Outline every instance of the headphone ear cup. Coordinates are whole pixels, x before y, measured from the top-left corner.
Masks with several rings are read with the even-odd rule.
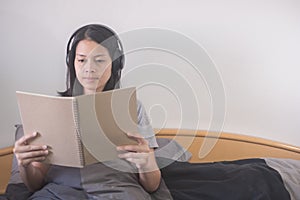
[[[72,62],[72,58],[74,54],[74,52],[73,54],[71,50],[70,49],[67,53],[66,58],[66,63],[68,67],[70,66],[70,62]],[[73,59],[74,61],[74,58]]]
[[[124,56],[122,51],[118,49],[117,49],[114,54],[113,59],[113,70],[115,74],[120,73],[121,69],[122,70],[124,66]]]
[[[119,64],[120,70],[122,70],[124,66],[125,62],[124,64],[124,58],[123,51],[119,50],[118,51],[119,56],[118,54]]]
[[[70,58],[70,51],[68,51],[66,57],[66,62],[67,66],[69,66]]]

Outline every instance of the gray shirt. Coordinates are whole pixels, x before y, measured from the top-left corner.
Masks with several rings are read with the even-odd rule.
[[[139,133],[148,141],[150,149],[151,148],[159,147],[158,146],[155,136],[155,133],[154,133],[148,117],[146,112],[145,111],[144,107],[140,101],[137,101],[137,109],[138,127]]]

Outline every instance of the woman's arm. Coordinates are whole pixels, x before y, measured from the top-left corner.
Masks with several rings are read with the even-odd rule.
[[[140,168],[139,169],[139,174],[140,182],[143,186],[148,192],[153,192],[158,189],[160,183],[161,177],[161,173],[159,168],[158,168],[154,154],[154,150],[152,149],[151,149],[148,155],[148,164]]]
[[[19,170],[23,181],[30,191],[35,191],[41,189],[45,184],[45,177],[49,167],[45,164],[38,162],[33,162],[26,166],[20,165],[19,166]]]
[[[18,141],[15,142],[14,153],[15,153],[18,164],[21,177],[23,181],[30,191],[35,191],[41,188],[45,184],[44,180],[48,170],[49,166],[45,164],[41,163],[41,161],[45,160],[45,159],[48,154],[47,146],[45,145],[40,146],[34,145],[30,145],[29,146],[28,141],[34,139],[37,135],[37,133],[34,133],[31,135],[21,137]]]
[[[161,178],[161,173],[156,162],[155,156],[154,154],[154,150],[149,148],[148,142],[143,138],[139,136],[128,134],[129,136],[137,140],[138,141],[138,145],[128,145],[116,147],[118,151],[127,151],[127,153],[119,154],[119,157],[125,159],[130,162],[134,163],[138,169],[139,173],[139,180],[141,184],[145,189],[146,191],[150,192],[154,192],[159,186]]]

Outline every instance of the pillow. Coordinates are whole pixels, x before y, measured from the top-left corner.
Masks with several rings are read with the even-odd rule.
[[[178,143],[174,140],[166,138],[157,138],[157,142],[159,147],[155,149],[155,156],[161,158],[167,158],[175,161],[186,162],[191,158],[192,154],[184,148]]]

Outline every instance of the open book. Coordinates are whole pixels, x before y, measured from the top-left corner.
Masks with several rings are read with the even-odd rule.
[[[97,162],[112,160],[117,158],[117,153],[116,146],[131,144],[137,144],[137,142],[125,134],[128,132],[133,133],[137,133],[137,111],[136,92],[135,88],[126,88],[102,92],[90,95],[84,95],[73,97],[66,97],[50,96],[16,91],[17,99],[25,136],[34,132],[40,133],[37,137],[31,141],[31,144],[48,145],[50,153],[45,162],[58,165],[76,167],[80,167]]]

